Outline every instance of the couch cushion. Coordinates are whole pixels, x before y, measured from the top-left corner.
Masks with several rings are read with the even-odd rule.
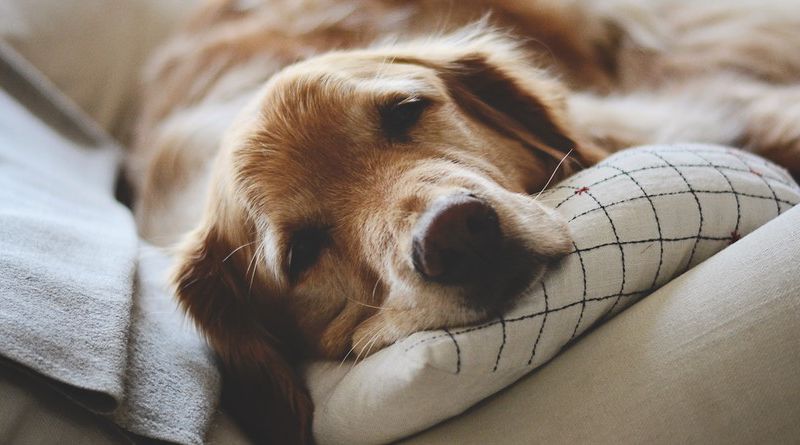
[[[315,364],[309,368],[309,383],[316,406],[314,428],[319,443],[365,443],[386,442],[417,431],[460,412],[476,402],[506,386],[549,360],[573,339],[785,211],[800,201],[800,189],[783,169],[739,150],[703,145],[650,146],[624,151],[570,178],[539,197],[568,220],[574,239],[574,251],[547,272],[541,281],[535,283],[513,307],[499,318],[474,326],[414,334],[355,365]]]
[[[797,206],[675,280],[588,335],[532,375],[470,411],[402,443],[412,445],[479,444],[502,443],[528,444],[579,443],[605,444],[640,443],[752,444],[757,443],[796,443],[800,433],[800,290],[797,266],[800,262],[800,210]]]

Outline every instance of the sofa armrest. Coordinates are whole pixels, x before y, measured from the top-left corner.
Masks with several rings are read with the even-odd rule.
[[[130,120],[142,67],[154,49],[186,16],[196,1],[189,0],[6,0],[0,3],[0,40],[7,42],[104,128],[118,138],[124,134],[125,127]]]
[[[800,437],[800,321],[800,205],[701,264],[589,334],[537,372],[462,415],[407,440],[405,444],[486,443],[790,443]]]

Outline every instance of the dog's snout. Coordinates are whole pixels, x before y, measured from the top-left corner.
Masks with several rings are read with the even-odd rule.
[[[472,195],[459,194],[439,198],[420,218],[414,230],[412,259],[415,267],[425,278],[445,284],[466,284],[481,275],[481,270],[490,264],[500,253],[502,242],[502,236],[497,214],[488,203]]]

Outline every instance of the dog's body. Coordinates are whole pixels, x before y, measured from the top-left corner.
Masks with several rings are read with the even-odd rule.
[[[571,244],[563,222],[534,198],[565,158],[554,179],[600,160],[604,153],[642,143],[697,141],[743,146],[775,160],[800,176],[800,27],[800,4],[790,1],[737,0],[699,6],[687,0],[495,0],[454,2],[439,0],[309,0],[231,1],[211,1],[158,55],[148,71],[144,101],[128,172],[137,195],[136,210],[142,234],[156,244],[171,245],[192,229],[178,255],[175,279],[179,299],[219,353],[236,413],[254,435],[299,439],[307,429],[311,406],[292,370],[292,362],[309,355],[340,359],[351,350],[362,356],[414,331],[475,322],[498,311]],[[523,37],[519,46],[486,24]],[[491,10],[491,19],[458,32]]]

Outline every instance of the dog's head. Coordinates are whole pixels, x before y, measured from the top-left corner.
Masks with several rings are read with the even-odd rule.
[[[246,397],[289,400],[295,410],[304,413],[311,406],[292,373],[290,364],[306,355],[340,359],[349,353],[362,357],[415,331],[472,323],[497,313],[534,280],[548,263],[569,251],[571,242],[565,223],[532,196],[541,190],[562,158],[573,152],[560,171],[567,174],[577,163],[592,164],[598,155],[575,141],[566,122],[561,86],[507,41],[492,34],[474,34],[400,46],[326,54],[289,67],[272,78],[227,135],[216,166],[206,218],[183,245],[175,280],[179,299],[206,334],[227,372]]]

